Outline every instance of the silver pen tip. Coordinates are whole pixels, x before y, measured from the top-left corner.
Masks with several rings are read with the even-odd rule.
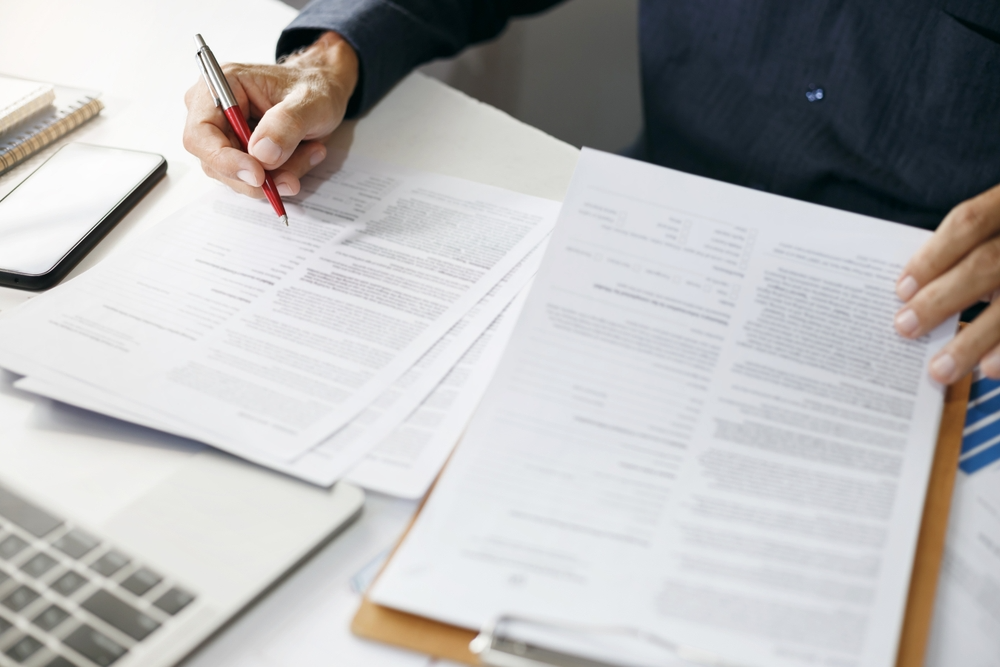
[[[201,35],[202,34],[196,34],[194,38],[196,45],[199,49],[206,47],[206,44]]]
[[[285,226],[289,226],[288,217],[287,215],[283,215],[279,217],[281,221],[284,222]]]

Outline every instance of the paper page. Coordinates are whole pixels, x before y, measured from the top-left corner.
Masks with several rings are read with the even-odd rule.
[[[954,492],[944,559],[938,584],[934,616],[925,663],[927,667],[1000,667],[1000,450],[1000,440],[996,425],[1000,415],[1000,381],[977,377],[973,384],[967,416],[962,459]]]
[[[415,499],[423,497],[437,476],[465,429],[495,372],[526,298],[529,286],[496,319],[418,407],[386,437],[381,440],[379,446],[347,474],[346,480],[370,490],[405,498]]]
[[[320,485],[329,485],[343,477],[369,453],[393,433],[396,428],[413,413],[503,310],[516,296],[535,273],[544,248],[539,245],[464,318],[449,331],[412,367],[388,389],[347,425],[315,447],[290,461],[268,463],[275,469]]]
[[[372,590],[377,603],[474,629],[504,613],[569,623],[635,628],[695,650],[719,664],[770,667],[817,665],[889,667],[894,664],[923,503],[943,402],[943,390],[926,375],[926,363],[954,332],[955,319],[918,341],[903,340],[892,331],[895,276],[928,232],[789,200],[585,149],[538,276],[499,370],[455,455],[411,533]]]
[[[292,227],[277,226],[268,206],[220,190],[157,226],[143,243],[65,285],[26,304],[0,322],[0,365],[55,385],[70,377],[107,391],[123,409],[238,455],[289,461],[316,445],[353,418],[414,364],[546,236],[558,204],[458,179],[399,169],[353,157],[334,156],[304,186],[304,195],[291,205]]]
[[[544,243],[532,251],[412,367],[376,400],[344,427],[305,453],[288,462],[259,454],[247,456],[255,462],[317,485],[329,486],[341,479],[381,443],[391,437],[395,431],[449,375],[455,383],[461,371],[452,372],[460,361],[474,358],[470,348],[492,338],[492,331],[501,312],[512,309],[512,301],[535,274],[544,249]],[[469,418],[495,368],[500,352],[499,348],[486,360],[487,368],[479,368],[462,389],[462,399],[454,410],[449,410],[440,397],[450,389],[442,388],[435,399],[438,410],[448,410],[447,418],[437,432],[427,433],[428,446],[410,453],[419,460],[402,470],[398,456],[386,465],[369,466],[362,478],[351,480],[373,490],[404,498],[420,498],[436,476]],[[63,376],[56,384],[35,376],[28,376],[15,381],[16,388],[122,420],[189,437],[182,426],[128,410],[108,392]],[[504,328],[503,338],[509,337],[512,322]]]

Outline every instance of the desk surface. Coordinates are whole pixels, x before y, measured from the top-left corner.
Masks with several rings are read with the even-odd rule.
[[[183,94],[197,79],[192,36],[200,31],[224,60],[271,62],[277,37],[296,12],[276,0],[175,0],[158,3],[117,0],[39,0],[35,2],[0,0],[0,14],[8,28],[0,46],[3,73],[103,91],[106,108],[100,117],[74,134],[72,139],[162,153],[169,162],[168,176],[71,275],[78,275],[114,252],[127,251],[128,242],[207,188],[219,187],[203,175],[196,161],[182,149],[181,136],[185,114]],[[414,168],[453,175],[561,201],[570,180],[577,150],[428,78],[416,74],[402,83],[364,119],[343,125],[330,144]],[[349,635],[346,625],[358,599],[349,586],[349,579],[394,542],[415,507],[412,503],[371,495],[363,518],[186,663],[200,667],[269,667],[336,663],[340,667],[377,665],[424,666],[426,658],[360,642]],[[128,480],[114,473],[135,443],[121,442],[121,434],[109,433],[109,441],[59,450],[60,440],[71,441],[82,416],[20,392],[0,392],[0,458],[22,462],[44,450],[54,455],[45,458],[45,467],[73,484],[101,490],[103,501],[113,503],[129,495]],[[31,294],[0,288],[0,312],[28,299]],[[60,429],[44,428],[61,409]]]

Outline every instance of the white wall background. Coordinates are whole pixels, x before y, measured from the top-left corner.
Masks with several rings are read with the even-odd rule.
[[[456,58],[432,63],[421,70],[554,136],[574,145],[617,151],[632,143],[642,127],[637,36],[637,0],[571,0],[542,15],[514,20],[499,38],[487,44],[471,48]],[[306,0],[285,0],[288,4],[301,7]]]

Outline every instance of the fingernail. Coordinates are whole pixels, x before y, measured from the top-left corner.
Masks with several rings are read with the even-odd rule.
[[[955,361],[951,355],[947,353],[942,353],[932,361],[930,367],[931,373],[935,379],[943,384],[948,384],[952,382],[956,369],[956,365]]]
[[[256,182],[255,176],[251,171],[247,170],[239,170],[236,175],[240,180],[254,187],[258,187],[260,184]]]
[[[916,280],[911,275],[906,275],[897,283],[896,290],[897,296],[903,301],[908,301],[918,290],[919,286]]]
[[[980,363],[980,369],[987,376],[995,379],[1000,377],[1000,353],[993,352],[984,357]]]
[[[293,196],[293,192],[289,185],[282,183],[277,183],[277,189],[278,193],[282,196]]]
[[[271,164],[276,162],[280,159],[282,152],[280,147],[273,141],[266,137],[256,143],[252,150],[253,156],[263,162]]]
[[[897,314],[894,320],[895,327],[900,334],[905,335],[909,335],[915,332],[919,326],[919,319],[912,310],[907,308]]]
[[[310,155],[309,162],[311,166],[316,166],[326,158],[327,152],[325,148],[318,148]]]

